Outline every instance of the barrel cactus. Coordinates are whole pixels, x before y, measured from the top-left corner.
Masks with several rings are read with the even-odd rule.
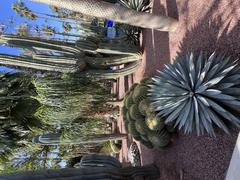
[[[124,105],[122,111],[125,127],[127,133],[131,134],[135,140],[140,141],[144,145],[149,148],[161,148],[167,146],[170,141],[171,134],[167,127],[162,119],[156,116],[156,113],[151,105],[151,103],[147,96],[148,91],[149,89],[148,85],[153,81],[149,78],[145,78],[138,84],[136,83],[131,86],[129,91],[126,94],[124,100]]]
[[[176,128],[183,129],[184,133],[189,133],[196,131],[197,135],[202,135],[206,132],[211,136],[215,136],[214,128],[217,127],[223,130],[224,132],[229,133],[227,122],[239,127],[240,123],[239,115],[240,109],[240,93],[239,89],[240,75],[240,69],[237,61],[232,61],[231,57],[227,57],[221,54],[216,54],[215,52],[208,56],[207,54],[201,53],[198,55],[191,53],[183,57],[177,57],[174,64],[170,64],[168,65],[154,77],[152,78],[153,82],[149,87],[149,98],[158,116],[163,117],[166,123],[173,123]]]

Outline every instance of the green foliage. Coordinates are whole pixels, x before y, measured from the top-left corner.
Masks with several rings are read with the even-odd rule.
[[[41,106],[38,110],[35,115],[46,123],[49,124],[66,124],[71,122],[81,116],[88,115],[88,112],[97,112],[98,108],[94,105],[99,101],[106,100],[109,95],[109,90],[102,86],[101,83],[85,78],[78,79],[68,76],[63,77],[52,77],[38,78],[34,80],[34,84],[36,88],[38,95],[36,98],[41,104]]]
[[[109,131],[108,133],[106,121],[102,120],[104,119],[94,118],[81,118],[81,117],[77,119],[72,123],[64,126],[63,133],[62,131],[61,138],[62,140],[67,139],[69,140],[76,139],[79,137],[86,137],[97,134],[110,133]]]
[[[182,57],[177,57],[175,63],[173,64],[166,65],[166,68],[153,78],[153,83],[150,87],[150,99],[158,116],[164,117],[165,123],[174,123],[174,126],[184,130],[185,133],[190,133],[196,131],[198,136],[205,133],[205,130],[210,136],[215,136],[214,127],[216,126],[223,130],[224,132],[229,133],[226,123],[230,123],[237,126],[240,125],[239,115],[240,109],[240,102],[239,98],[240,96],[239,85],[240,69],[237,61],[232,61],[231,58],[223,55],[214,53],[209,56],[205,54],[201,53],[198,55],[192,53]]]
[[[65,32],[70,32],[72,29],[73,28],[70,23],[63,23],[63,25],[62,26]]]
[[[45,35],[50,36],[54,36],[52,35],[56,34],[56,32],[55,28],[54,28],[50,26],[43,25],[42,29],[41,30]]]
[[[31,78],[27,75],[20,73],[16,73],[14,74],[2,74],[0,80],[0,85],[1,89],[0,96],[0,163],[4,162],[8,162],[10,157],[21,148],[27,147],[30,142],[29,138],[32,134],[32,130],[36,131],[42,128],[42,124],[40,120],[34,118],[33,114],[36,110],[40,104],[34,100],[30,97],[36,94],[35,90],[31,83]]]
[[[151,8],[150,5],[150,0],[119,0],[120,3],[124,6],[128,8],[136,10],[136,11],[149,12]]]

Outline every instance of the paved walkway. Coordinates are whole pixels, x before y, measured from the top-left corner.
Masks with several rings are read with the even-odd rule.
[[[224,180],[236,180],[240,179],[240,133],[239,135],[234,150],[230,163],[227,173],[226,179]]]
[[[177,54],[183,55],[190,51],[198,52],[203,51],[210,53],[216,50],[219,52],[224,52],[236,58],[240,58],[240,0],[153,0],[153,14],[162,14],[174,17],[179,19],[179,27],[177,31],[172,33],[162,32],[150,30],[144,30],[142,39],[143,51],[143,60],[141,66],[133,77],[134,82],[139,82],[143,76],[151,77],[155,74],[157,69],[161,70],[165,63],[171,63]],[[212,138],[207,135],[198,137],[194,134],[186,135],[179,133],[172,140],[171,146],[165,150],[150,150],[140,144],[140,148],[143,164],[149,164],[154,163],[159,166],[161,173],[161,180],[178,180],[182,171],[185,180],[224,180],[228,168],[239,131],[237,128],[230,127],[231,135],[227,135],[222,132],[217,130],[217,138]],[[131,84],[129,78],[120,78],[119,91],[120,97],[123,97],[125,92]],[[127,154],[128,142],[124,142],[125,147],[121,153],[121,159],[127,162]],[[124,132],[123,122],[119,120],[119,129]],[[233,180],[240,180],[240,175],[238,178]]]

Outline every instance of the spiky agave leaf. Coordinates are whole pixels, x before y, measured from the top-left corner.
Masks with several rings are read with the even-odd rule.
[[[240,120],[237,115],[240,110],[240,90],[239,86],[240,74],[240,69],[236,61],[232,61],[231,58],[221,54],[217,55],[215,52],[209,56],[203,53],[201,53],[197,56],[192,53],[187,55],[184,57],[177,57],[177,58],[174,64],[165,65],[167,66],[153,78],[153,82],[150,86],[149,95],[153,106],[158,113],[158,115],[164,117],[166,123],[174,122],[179,129],[183,129],[185,133],[190,133],[195,130],[197,131],[197,135],[202,135],[205,131],[212,136],[215,136],[214,130],[214,126],[216,126],[228,133],[230,132],[225,124],[228,121],[233,124],[239,126]]]
[[[124,6],[128,8],[133,9],[137,11],[149,12],[151,8],[150,5],[150,3],[151,5],[150,0],[119,0],[119,3]]]

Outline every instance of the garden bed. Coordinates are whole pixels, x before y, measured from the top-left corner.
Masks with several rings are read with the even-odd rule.
[[[240,0],[216,0],[202,1],[194,0],[190,1],[186,0],[169,1],[153,0],[153,13],[159,13],[174,17],[179,19],[179,27],[177,32],[171,33],[148,30],[143,30],[142,45],[144,50],[142,65],[132,77],[124,78],[120,78],[118,84],[119,97],[123,97],[126,90],[130,87],[133,82],[139,82],[145,76],[150,77],[156,74],[157,69],[162,69],[164,64],[172,62],[174,58],[177,54],[185,54],[190,51],[198,52],[203,51],[211,53],[215,50],[219,52],[224,52],[236,58],[240,56],[240,44],[239,42],[240,26],[239,22],[240,18]],[[160,180],[172,180],[179,179],[182,175],[184,180],[202,179],[207,180],[220,180],[224,179],[236,141],[239,130],[235,128],[230,128],[231,135],[227,135],[220,131],[217,131],[217,138],[211,138],[207,135],[199,137],[193,134],[189,135],[185,135],[180,132],[174,137],[170,146],[164,150],[151,150],[139,144],[142,157],[142,161],[144,165],[154,163],[159,166],[161,174]],[[123,143],[123,148],[119,157],[122,162],[128,161],[127,154],[128,148],[132,140],[129,135],[129,139]],[[125,132],[122,119],[120,118],[118,125],[121,132]]]

